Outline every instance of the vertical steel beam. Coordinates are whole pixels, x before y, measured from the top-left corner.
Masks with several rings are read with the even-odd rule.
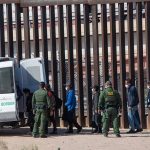
[[[86,69],[85,67],[86,71],[86,90],[87,106],[87,125],[90,126],[91,124],[92,118],[91,120],[92,116],[92,104],[91,102],[92,98],[91,83],[91,63],[90,48],[90,35],[89,20],[89,7],[91,6],[87,5],[84,5],[84,33],[85,49],[85,65]]]
[[[127,128],[128,126],[127,121],[128,123],[127,116],[127,108],[126,93],[125,85],[126,73],[126,68],[125,53],[125,33],[124,26],[125,28],[124,23],[124,4],[122,3],[120,4],[119,5],[119,45],[120,61],[120,74],[121,94],[122,104],[123,108],[122,106],[123,112],[122,110],[121,124],[122,128]]]
[[[128,3],[127,6],[128,7],[127,12],[127,17],[128,33],[128,54],[129,58],[128,56],[129,72],[129,78],[132,79],[132,80],[134,84],[135,76],[134,61],[134,39],[133,24],[133,3]]]
[[[67,41],[68,57],[68,67],[69,75],[69,79],[71,82],[74,88],[74,65],[73,50],[73,37],[72,33],[73,35],[72,30],[72,10],[71,5],[67,5],[66,8],[67,25]]]
[[[24,38],[25,52],[25,58],[30,58],[31,57],[30,52],[31,54],[30,45],[30,34],[29,19],[29,12],[28,8],[23,8],[24,20]]]
[[[142,126],[142,128],[145,128],[146,127],[145,110],[144,92],[144,77],[143,73],[144,75],[143,68],[143,36],[142,32],[143,34],[142,27],[142,3],[140,2],[136,4],[136,18],[137,40],[137,54],[138,66],[137,70],[138,68],[138,87],[139,99],[140,103],[139,101],[140,109],[140,114]]]
[[[15,15],[16,19],[16,45],[17,59],[18,63],[22,58],[22,42],[21,27],[21,14],[20,16],[21,12],[21,9],[19,4],[15,4],[15,13],[16,17]]]
[[[51,54],[51,67],[52,83],[52,88],[56,95],[58,95],[58,70],[57,72],[58,68],[58,65],[56,55],[57,55],[56,52],[56,36],[55,21],[55,6],[51,6],[49,7],[50,15],[49,13],[50,17],[49,15],[50,21],[50,48],[51,52],[50,50]],[[58,111],[59,110],[55,111],[55,117],[58,117]],[[58,119],[57,121],[59,121]]]
[[[76,41],[76,51],[77,67],[77,74],[78,74],[77,78],[77,82],[78,96],[78,103],[79,117],[79,121],[82,126],[84,123],[84,107],[83,92],[83,81],[82,66],[82,53],[81,38],[81,22],[80,9],[80,5],[75,5],[75,25]]]
[[[34,53],[34,57],[39,57],[39,33],[38,28],[39,30],[38,23],[38,12],[37,7],[33,7],[33,41]]]
[[[64,25],[63,10],[63,6],[61,5],[59,6],[58,7],[58,27],[59,41],[58,39],[59,43],[59,56],[60,72],[60,85],[61,95],[61,99],[63,99],[63,108],[62,108],[64,112],[64,107],[66,96],[64,85],[66,82],[66,77],[65,62],[65,52],[64,37]]]
[[[146,63],[147,67],[146,65],[147,73],[147,81],[150,81],[150,16],[149,18],[150,14],[150,2],[146,2],[145,5],[145,18],[146,32]],[[150,129],[150,110],[148,110],[148,119],[147,126],[148,124],[147,128]]]
[[[12,4],[8,4],[6,5],[7,13],[7,32],[8,46],[8,55],[9,57],[13,57],[14,55],[13,40],[13,33],[12,18]]]
[[[146,28],[146,54],[147,68],[146,66],[147,70],[147,80],[150,81],[150,2],[146,2],[145,5],[145,18],[146,24],[145,22]]]
[[[106,4],[102,4],[101,7],[101,21],[102,37],[102,59],[103,75],[103,84],[107,81],[109,80],[108,65],[108,44],[107,29],[107,11]]]
[[[50,45],[51,49],[50,47],[51,51],[51,63],[52,79],[52,86],[55,93],[58,94],[58,82],[57,78],[58,78],[57,70],[57,66],[56,51],[56,38],[55,23],[55,11],[54,6],[50,6]]]
[[[92,20],[93,36],[93,53],[94,69],[94,85],[100,85],[100,79],[99,64],[99,45],[98,40],[99,42],[98,33],[98,20],[97,9],[97,5],[93,5],[91,6],[92,8]]]
[[[112,80],[113,88],[116,89],[117,89],[117,60],[116,45],[116,24],[115,20],[116,22],[115,17],[115,4],[110,4],[110,38],[111,54],[111,72]]]
[[[48,52],[47,37],[47,26],[46,11],[46,6],[42,6],[41,9],[41,32],[42,44],[41,42],[42,46],[42,54],[44,61],[45,65],[46,79],[47,84],[49,81],[49,77],[48,62]]]
[[[4,34],[5,36],[4,31],[4,17],[3,8],[3,4],[0,4],[0,15],[1,13],[0,18],[0,57],[5,57],[5,37]]]

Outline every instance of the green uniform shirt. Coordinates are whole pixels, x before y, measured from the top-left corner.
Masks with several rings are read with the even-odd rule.
[[[38,89],[40,90],[35,91],[32,98],[32,106],[34,110],[36,107],[37,106],[42,106],[40,107],[44,106],[48,108],[50,108],[50,104],[51,106],[50,102],[50,98],[48,96],[47,91],[43,89]]]
[[[117,91],[112,89],[113,88],[108,87],[110,88],[106,88],[100,95],[99,103],[98,106],[100,110],[104,110],[104,109],[108,107],[106,106],[113,106],[117,108],[121,108],[122,105],[120,95]]]

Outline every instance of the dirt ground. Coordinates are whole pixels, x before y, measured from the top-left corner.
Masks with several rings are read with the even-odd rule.
[[[113,133],[111,129],[110,132],[108,139],[102,135],[98,134],[91,134],[91,129],[87,129],[87,128],[83,129],[82,133],[69,135],[64,134],[65,130],[66,129],[58,129],[59,134],[56,136],[49,135],[48,138],[44,139],[38,138],[32,138],[31,135],[26,134],[29,132],[29,128],[22,128],[18,129],[1,129],[0,132],[0,150],[149,150],[150,148],[150,131],[146,130],[145,129],[142,133],[130,134],[126,134],[126,130],[121,130],[121,133],[122,137],[117,139]],[[51,129],[48,130],[51,131]]]

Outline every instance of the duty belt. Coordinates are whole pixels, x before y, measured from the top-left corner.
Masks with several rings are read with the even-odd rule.
[[[36,104],[36,109],[46,109],[47,108],[45,104],[41,105],[43,104],[39,105],[41,104]]]
[[[117,108],[116,107],[115,105],[107,105],[105,108],[107,109],[111,107],[113,108]]]

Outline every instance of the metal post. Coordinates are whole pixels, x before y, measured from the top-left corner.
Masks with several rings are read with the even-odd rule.
[[[68,57],[68,64],[69,80],[71,81],[73,88],[74,86],[74,65],[73,50],[73,37],[72,33],[73,35],[72,30],[72,10],[71,5],[67,5],[66,8],[67,24],[67,41]]]
[[[12,5],[11,4],[7,4],[6,6],[7,12],[7,32],[8,46],[8,55],[9,57],[13,57],[14,56],[13,41],[13,33],[12,18]]]
[[[30,35],[29,20],[29,12],[28,8],[23,8],[24,20],[24,38],[25,52],[25,58],[30,58],[31,57],[30,52],[31,54],[30,47]]]
[[[94,85],[100,85],[100,77],[99,62],[99,44],[98,40],[99,42],[98,31],[98,20],[97,9],[97,5],[93,5],[89,7],[92,7],[92,19],[93,35],[93,57],[94,65],[93,63],[94,67]]]
[[[17,55],[17,61],[19,62],[22,58],[22,42],[21,27],[21,15],[20,17],[21,11],[20,4],[16,4],[15,7],[16,21],[16,47],[17,51],[16,49]]]
[[[111,53],[111,72],[112,80],[113,88],[117,90],[117,60],[116,45],[116,27],[115,12],[115,4],[110,4],[110,37]]]
[[[102,4],[101,7],[102,14],[101,15],[101,21],[102,37],[102,59],[103,75],[103,86],[105,82],[109,80],[108,65],[108,45],[107,30],[107,12],[106,8],[107,9],[105,4]]]
[[[0,55],[1,57],[5,57],[5,42],[4,29],[4,17],[3,8],[3,4],[0,4],[0,15],[1,13],[0,18]]]
[[[32,10],[33,8],[33,39],[34,53],[34,57],[39,57],[39,33],[38,28],[39,30],[38,23],[38,11],[37,7],[33,7]]]
[[[86,77],[86,90],[87,106],[87,125],[90,126],[92,119],[91,120],[92,116],[92,98],[91,83],[91,65],[90,50],[90,36],[89,32],[90,34],[89,21],[89,5],[84,5],[84,32],[85,48],[85,65],[86,69],[85,67]]]
[[[77,82],[78,96],[78,105],[79,117],[79,121],[82,126],[84,123],[84,104],[83,95],[84,97],[83,92],[83,81],[82,66],[82,53],[81,38],[81,25],[80,10],[80,5],[75,5],[75,24],[76,40],[76,51],[77,67],[77,74],[78,74],[77,78]]]
[[[122,125],[121,123],[122,128],[126,128],[128,127],[127,112],[127,108],[126,91],[125,87],[126,71],[126,67],[125,50],[125,31],[124,26],[125,28],[124,23],[124,4],[119,4],[119,46],[120,50],[119,48],[120,56],[120,81],[121,89],[120,93],[121,91],[122,107],[123,110],[122,113],[121,121]]]
[[[136,19],[137,35],[137,55],[138,67],[137,65],[138,71],[137,69],[138,75],[138,92],[139,96],[140,114],[142,126],[142,128],[145,128],[146,126],[145,109],[144,92],[144,77],[143,72],[144,74],[143,69],[143,36],[142,32],[143,34],[142,27],[142,5],[141,3],[137,3],[136,6]]]

